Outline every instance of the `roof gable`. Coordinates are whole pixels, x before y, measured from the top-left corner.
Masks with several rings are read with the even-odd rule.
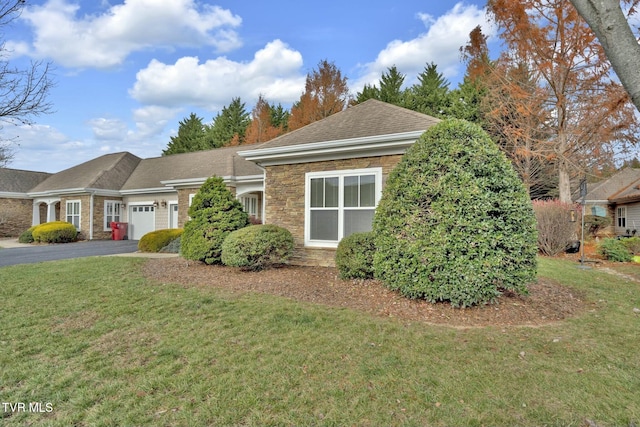
[[[345,110],[273,139],[257,147],[259,149],[282,147],[303,144],[372,137],[382,135],[398,134],[425,130],[440,121],[436,118],[391,104],[372,99],[350,107]]]
[[[625,168],[607,179],[595,184],[589,185],[588,192],[585,198],[586,200],[595,201],[599,200],[601,201],[618,198],[622,196],[622,194],[628,192],[633,184],[640,180],[640,169]]]
[[[113,190],[119,190],[139,163],[141,158],[127,152],[120,152],[101,156],[52,175],[35,187],[31,189],[30,193],[56,192],[68,190],[90,189]]]

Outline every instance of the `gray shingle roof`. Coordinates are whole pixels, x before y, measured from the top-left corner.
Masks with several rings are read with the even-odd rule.
[[[54,174],[38,185],[31,189],[31,193],[45,192],[70,189],[82,189],[89,188],[109,190],[119,190],[139,163],[141,158],[127,152],[107,154]]]
[[[609,178],[601,182],[589,185],[586,200],[605,200],[619,198],[620,194],[617,193],[624,193],[634,183],[640,180],[640,169],[626,168],[615,174]]]
[[[236,153],[247,146],[235,146],[195,152],[179,154],[147,159],[143,159],[123,186],[121,190],[129,190],[164,187],[161,181],[166,181],[199,178],[207,178],[215,175],[223,177],[228,176],[241,176],[262,175],[263,171],[255,164],[239,157]]]
[[[19,193],[25,193],[33,188],[52,175],[51,173],[30,171],[6,168],[0,168],[0,192]]]
[[[371,99],[351,107],[345,110],[264,143],[254,148],[263,149],[318,142],[335,141],[347,139],[368,137],[418,131],[423,131],[440,121],[433,117],[377,100]],[[244,150],[249,149],[245,145]]]

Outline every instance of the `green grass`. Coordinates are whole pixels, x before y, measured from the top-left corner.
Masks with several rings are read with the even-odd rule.
[[[143,260],[132,258],[92,258],[0,268],[0,402],[50,402],[52,411],[39,413],[0,411],[1,426],[79,426],[332,425],[381,426],[467,425],[580,426],[591,420],[602,426],[626,426],[640,423],[640,318],[632,310],[640,305],[640,284],[592,270],[582,271],[570,263],[552,259],[540,259],[540,274],[587,293],[590,307],[578,317],[547,327],[457,329],[372,317],[362,312],[312,305],[264,295],[234,295],[224,291],[148,282],[138,272]]]

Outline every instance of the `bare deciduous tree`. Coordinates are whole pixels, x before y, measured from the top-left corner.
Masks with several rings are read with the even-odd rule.
[[[0,41],[0,130],[3,124],[32,124],[34,118],[42,114],[51,112],[51,105],[47,98],[53,83],[50,77],[51,69],[50,63],[39,61],[33,61],[26,67],[20,68],[11,64],[9,60],[10,56],[4,41]],[[5,28],[19,17],[25,4],[25,0],[0,1],[0,29]],[[5,166],[12,157],[13,153],[11,144],[13,141],[0,139],[0,166]]]

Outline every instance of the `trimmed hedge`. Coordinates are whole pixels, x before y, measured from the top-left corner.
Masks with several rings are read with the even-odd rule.
[[[287,229],[274,225],[253,225],[231,232],[222,244],[222,252],[221,257],[222,263],[228,266],[239,267],[244,270],[256,271],[271,267],[280,266],[287,263],[293,252],[294,244],[293,236]]]
[[[66,243],[73,242],[77,240],[78,233],[74,225],[70,223],[62,221],[54,221],[37,225],[32,232],[33,238],[35,242],[48,243]]]
[[[213,176],[206,181],[194,197],[188,213],[191,219],[185,223],[184,230],[181,239],[180,254],[187,259],[201,261],[207,264],[221,264],[222,245],[225,239],[231,232],[249,225],[249,219],[241,204],[231,193],[227,188],[222,178]]]
[[[470,306],[494,301],[504,289],[522,294],[527,293],[527,285],[536,280],[537,233],[535,217],[530,199],[510,162],[480,126],[462,120],[452,119],[443,121],[427,130],[406,152],[401,161],[389,176],[374,218],[373,229],[377,249],[374,258],[374,274],[388,287],[410,298],[422,298],[432,302],[447,301],[454,306]]]
[[[374,277],[373,259],[375,251],[375,242],[373,232],[361,232],[354,233],[342,239],[338,245],[335,259],[336,265],[341,279],[370,279]]]
[[[160,251],[174,240],[181,236],[184,230],[182,229],[161,229],[146,234],[139,240],[138,249],[143,252],[151,252],[155,253]]]

